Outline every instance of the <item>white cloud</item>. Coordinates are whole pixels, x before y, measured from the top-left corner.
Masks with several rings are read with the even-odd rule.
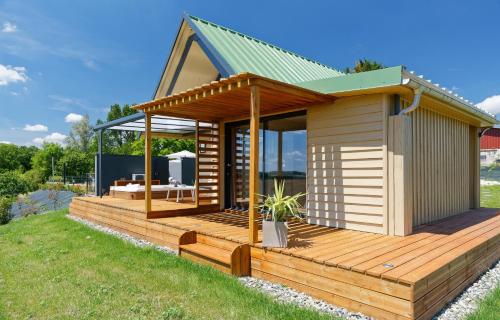
[[[2,32],[7,33],[11,33],[16,32],[17,28],[17,26],[9,22],[4,22],[3,25]]]
[[[481,102],[477,104],[477,106],[493,114],[499,114],[500,112],[500,95],[494,95],[492,96],[487,98]]]
[[[42,138],[43,137],[40,137],[33,139],[33,142],[37,144],[50,143],[64,144],[65,139],[66,141],[67,136],[63,134],[56,132],[53,133]]]
[[[4,85],[8,85],[10,83],[23,82],[27,82],[28,78],[26,74],[26,68],[22,67],[13,67],[9,65],[4,65],[0,64],[0,86]]]
[[[68,111],[73,110],[75,106],[79,108],[86,109],[87,107],[83,101],[79,99],[54,94],[47,96],[51,99],[55,101],[54,105],[51,109],[59,111]]]
[[[37,132],[46,132],[48,131],[48,127],[44,125],[40,124],[31,125],[27,123],[23,129],[24,131]]]
[[[0,141],[0,144],[12,144],[12,142],[8,141]]]
[[[70,123],[74,123],[79,122],[83,120],[84,116],[79,114],[73,113],[69,113],[65,118],[65,122]]]
[[[94,60],[86,58],[84,58],[83,61],[84,65],[88,68],[94,70],[98,70],[98,66],[96,62]]]

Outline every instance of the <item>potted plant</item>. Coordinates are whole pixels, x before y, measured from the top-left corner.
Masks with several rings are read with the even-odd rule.
[[[260,195],[264,198],[262,204],[258,207],[261,209],[263,216],[263,224],[262,228],[263,232],[263,240],[262,245],[265,247],[287,247],[288,231],[287,221],[291,218],[303,219],[299,210],[301,206],[298,200],[306,194],[300,193],[289,196],[284,195],[284,180],[280,184],[275,178],[274,183],[274,195]]]

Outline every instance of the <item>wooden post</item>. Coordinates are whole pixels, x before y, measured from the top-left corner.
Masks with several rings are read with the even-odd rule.
[[[152,169],[151,166],[151,152],[152,154],[151,145],[151,113],[145,113],[145,137],[144,135],[145,141],[145,210],[147,215],[151,211],[152,207],[151,199],[152,201],[151,182]]]
[[[252,245],[258,241],[258,227],[256,219],[258,208],[259,176],[259,133],[260,111],[260,92],[258,87],[253,86],[249,89],[251,93],[250,98],[250,153],[249,176],[249,243]]]
[[[389,116],[388,139],[389,163],[389,177],[388,181],[389,193],[389,235],[405,236],[412,233],[413,205],[412,150],[412,125],[411,118],[407,116]]]
[[[199,186],[200,182],[199,175],[199,122],[200,121],[196,120],[195,125],[195,151],[196,155],[195,162],[195,202],[196,207],[199,207],[199,192],[200,188]]]

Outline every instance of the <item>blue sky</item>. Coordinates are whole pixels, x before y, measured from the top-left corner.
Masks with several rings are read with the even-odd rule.
[[[500,1],[487,1],[462,3],[455,1],[422,1],[416,2],[356,1],[253,1],[249,2],[225,1],[42,1],[27,0],[23,1],[0,1],[0,140],[20,144],[35,144],[45,141],[60,141],[68,133],[72,120],[77,120],[79,115],[88,114],[93,124],[98,118],[105,119],[107,107],[114,103],[139,103],[151,98],[177,31],[183,11],[240,31],[340,69],[351,66],[355,59],[364,57],[377,60],[388,66],[403,65],[477,103],[489,98],[484,106],[495,113],[500,111]]]

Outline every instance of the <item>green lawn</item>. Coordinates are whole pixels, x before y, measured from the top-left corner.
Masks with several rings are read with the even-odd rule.
[[[481,303],[478,310],[473,314],[468,317],[467,316],[467,320],[496,320],[500,319],[500,287],[497,287],[495,291],[491,294],[484,300]]]
[[[497,287],[495,291],[491,294],[483,301],[481,303],[478,310],[473,314],[466,319],[469,320],[493,320],[500,319],[500,287]],[[500,186],[481,186],[481,206],[487,207],[491,207],[500,208]]]
[[[481,206],[483,207],[487,207],[500,208],[500,185],[497,185],[493,186],[482,186],[481,189]]]
[[[0,227],[0,319],[201,319],[331,319],[326,315],[291,305],[281,304],[258,292],[242,286],[236,279],[204,266],[197,265],[176,256],[167,255],[151,248],[138,248],[117,238],[91,229],[65,217],[66,210],[21,219]]]

